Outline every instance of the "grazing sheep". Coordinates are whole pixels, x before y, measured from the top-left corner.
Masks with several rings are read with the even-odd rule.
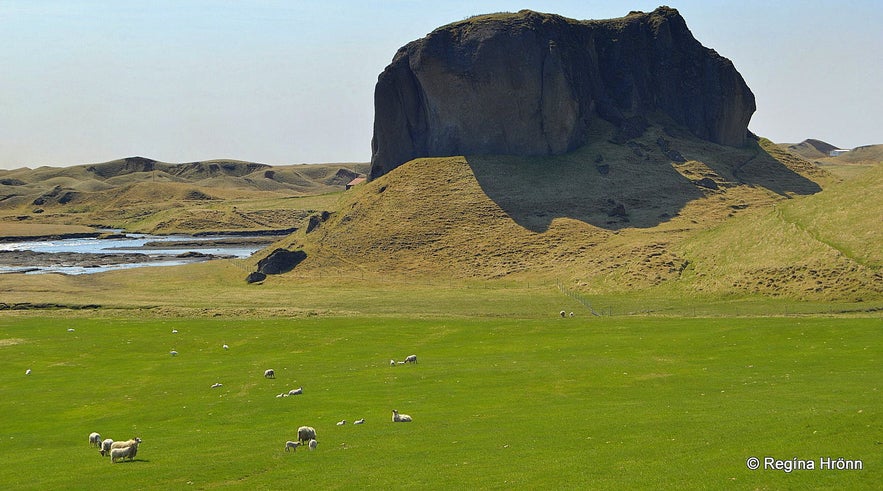
[[[296,451],[296,449],[300,444],[300,442],[291,441],[287,441],[285,444],[285,448],[284,446],[286,452],[292,451]]]
[[[171,332],[173,333],[171,334],[177,334],[178,332],[178,330],[177,329],[173,329]]]
[[[417,355],[412,354],[412,355],[407,356],[404,361],[406,363],[417,363]]]
[[[411,416],[406,414],[399,414],[397,410],[393,410],[393,416],[392,418],[393,422],[411,422],[412,420]]]
[[[303,442],[307,442],[316,438],[316,431],[313,427],[307,426],[302,426],[298,428],[298,441]]]
[[[92,432],[89,436],[89,443],[90,447],[99,447],[101,443],[101,436],[100,434],[96,432]]]
[[[125,441],[116,441],[112,442],[110,447],[111,449],[118,448],[128,447],[133,445],[140,444],[142,440],[139,438],[135,438]]]
[[[222,386],[222,384],[220,383],[215,383],[210,387],[213,388],[217,388]]]
[[[226,344],[222,344],[224,345],[222,346],[224,350],[228,350],[229,348],[230,347]]]
[[[173,357],[178,355],[178,352],[174,350],[171,350],[170,353],[171,357],[172,355]]]
[[[391,359],[390,362],[390,366],[394,366],[396,365],[396,361],[393,359]]]
[[[336,423],[337,426],[341,426],[346,424],[346,420],[342,420]]]
[[[303,388],[302,386],[297,389],[293,389],[288,392],[288,395],[292,396],[295,395],[299,395],[303,394]]]
[[[133,460],[137,453],[138,444],[137,442],[129,446],[117,448],[112,448],[110,453],[111,457],[111,461],[115,463],[118,459],[122,459],[127,457],[131,460]]]
[[[112,462],[116,462],[118,459],[129,458],[129,460],[133,460],[137,453],[138,445],[143,441],[139,438],[135,438],[124,442],[123,441],[113,442],[111,445],[110,454]]]
[[[365,419],[363,418],[355,421],[354,422],[353,424],[359,425],[357,424],[363,424],[365,423]]]
[[[111,447],[114,442],[113,440],[108,438],[108,439],[103,440],[101,443],[99,452],[101,456],[105,456],[109,455],[111,448]]]
[[[25,373],[26,375],[30,375],[31,373],[31,369],[27,369]]]
[[[277,395],[276,394],[276,398],[288,397],[288,394],[286,393],[281,393]]]
[[[313,439],[312,438],[309,442],[308,446],[311,451],[316,449],[318,444],[317,440]]]
[[[274,379],[275,377],[275,371],[272,369],[266,369],[264,373],[264,377]]]
[[[563,309],[561,312],[560,310],[560,315],[562,318],[566,317],[566,313]]]
[[[569,317],[574,317],[574,312],[571,311],[569,314]]]

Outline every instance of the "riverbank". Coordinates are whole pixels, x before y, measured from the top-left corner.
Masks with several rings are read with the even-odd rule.
[[[106,268],[114,266],[134,264],[201,261],[216,259],[232,258],[232,255],[223,255],[207,254],[196,252],[187,252],[173,255],[169,254],[161,254],[157,255],[133,252],[119,253],[90,253],[58,252],[50,253],[27,250],[18,251],[0,251],[0,268],[7,268],[2,273],[32,273],[46,269],[67,268],[90,269]]]

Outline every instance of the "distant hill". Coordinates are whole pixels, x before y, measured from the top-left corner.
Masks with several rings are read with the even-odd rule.
[[[315,196],[343,191],[347,183],[358,176],[367,174],[369,164],[309,164],[277,166],[230,160],[215,160],[177,164],[165,163],[142,157],[132,157],[103,163],[64,167],[46,167],[0,171],[0,220],[63,224],[93,225],[151,232],[186,232],[212,230],[287,229],[297,227],[306,215],[325,208],[300,208],[292,202],[292,198]],[[279,200],[286,200],[289,209],[285,209]]]
[[[823,141],[815,139],[807,139],[802,142],[797,144],[783,144],[788,150],[797,154],[807,159],[815,159],[824,158],[830,156],[830,151],[840,148]]]

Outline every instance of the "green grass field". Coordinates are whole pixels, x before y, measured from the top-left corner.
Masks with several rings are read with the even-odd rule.
[[[296,318],[167,317],[5,313],[0,319],[0,482],[2,489],[169,488],[289,489],[300,485],[318,489],[512,489],[796,489],[878,489],[883,475],[883,435],[880,319],[805,317],[700,319],[632,317],[506,317],[308,316]],[[86,442],[91,431],[120,441],[137,435],[144,440],[134,461],[112,464]],[[748,470],[745,459],[815,460],[816,470]],[[320,444],[317,450],[282,451],[301,424],[315,426]],[[863,470],[820,470],[819,458],[861,460]],[[389,367],[389,359],[418,353],[419,364]],[[411,424],[391,423],[392,408],[414,416]],[[303,385],[304,395],[277,399],[277,394]],[[366,424],[337,426],[336,421],[366,418]],[[276,369],[276,380],[262,378],[266,367]]]

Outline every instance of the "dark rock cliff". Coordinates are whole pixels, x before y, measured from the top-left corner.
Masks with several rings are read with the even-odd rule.
[[[489,14],[444,26],[400,49],[379,78],[375,90],[375,116],[370,177],[377,177],[416,157],[478,154],[550,155],[564,153],[587,143],[588,130],[594,118],[603,118],[619,127],[622,140],[639,135],[649,122],[663,117],[683,127],[699,138],[735,147],[745,142],[748,123],[755,109],[754,96],[730,61],[695,40],[677,10],[662,6],[651,13],[633,12],[619,19],[582,21],[525,10],[514,14]]]

